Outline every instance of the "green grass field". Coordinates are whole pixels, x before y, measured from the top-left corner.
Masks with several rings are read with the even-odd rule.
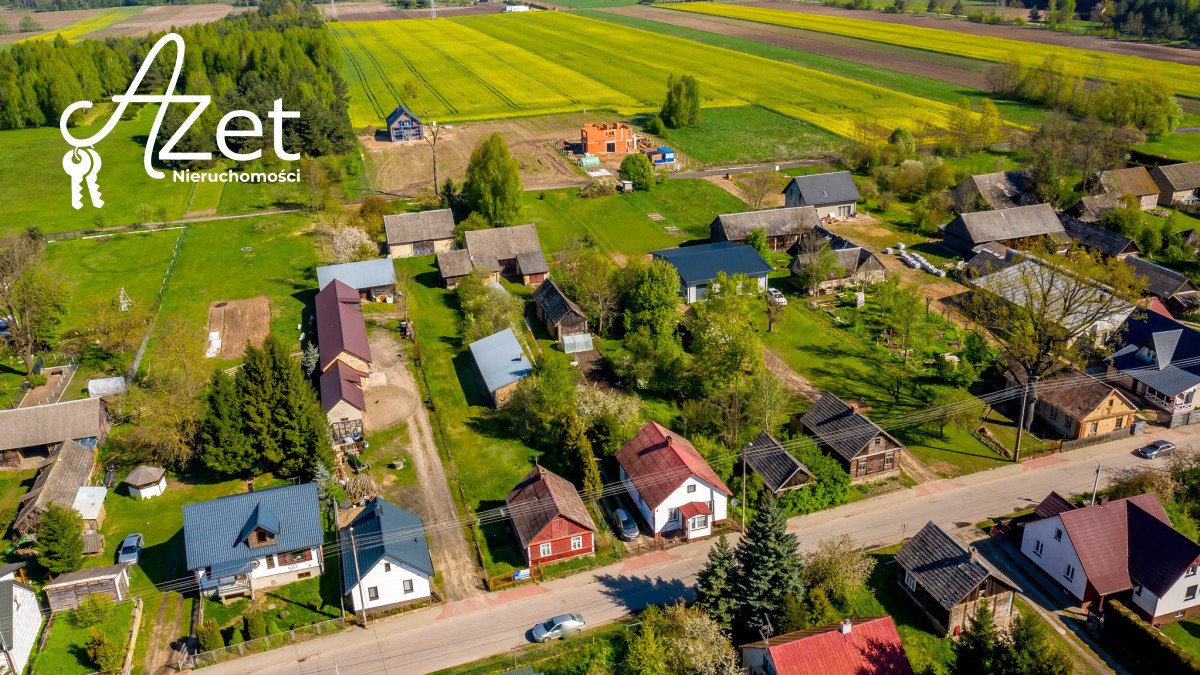
[[[1027,65],[1036,65],[1050,54],[1062,58],[1067,68],[1081,75],[1091,76],[1099,67],[1102,79],[1125,79],[1142,76],[1148,72],[1156,73],[1175,88],[1177,94],[1200,99],[1200,67],[1131,56],[936,29],[874,21],[735,5],[700,2],[667,6],[671,9],[756,21],[769,24],[858,38],[886,44],[906,46],[993,62],[1007,61],[1012,55],[1019,55]]]
[[[85,18],[66,26],[22,40],[53,40],[60,35],[68,41],[75,41],[85,37],[89,34],[103,29],[137,15],[144,10],[145,6],[132,6],[128,7],[114,7],[100,10]]]
[[[838,149],[845,141],[822,129],[757,106],[705,109],[697,126],[671,130],[662,139],[672,148],[701,163],[737,163],[762,162],[811,156]]]
[[[1136,149],[1147,154],[1182,162],[1200,161],[1200,133],[1192,132],[1185,132],[1172,134],[1137,147]],[[1185,115],[1180,127],[1195,127],[1200,126],[1200,114]]]
[[[32,664],[33,669],[40,673],[52,673],[56,675],[88,675],[96,670],[86,652],[86,647],[92,628],[80,626],[74,623],[72,613],[65,613],[56,617],[44,650],[35,655]],[[116,605],[109,619],[96,627],[105,633],[113,641],[119,644],[127,644],[132,623],[133,602],[125,602]]]
[[[702,180],[668,180],[649,191],[587,199],[578,197],[576,189],[568,189],[526,193],[523,222],[533,222],[537,227],[543,250],[550,254],[563,249],[571,242],[590,235],[602,250],[635,257],[660,248],[674,247],[689,239],[707,239],[709,225],[716,215],[743,210],[747,207],[739,200],[717,186]],[[680,229],[680,236],[675,236],[664,230],[669,225]],[[660,213],[664,219],[657,222],[649,218],[650,213]]]
[[[1163,633],[1167,635],[1170,639],[1194,657],[1200,659],[1200,621],[1194,620],[1182,620],[1168,624],[1162,628]]]
[[[700,81],[704,108],[758,104],[840,135],[849,135],[858,124],[878,124],[890,129],[900,126],[940,125],[949,109],[946,105],[827,73],[638,30],[633,30],[562,12],[538,12],[525,15],[478,16],[434,22],[364,22],[331,25],[346,51],[342,72],[351,84],[351,119],[356,126],[377,125],[400,97],[400,87],[408,80],[417,82],[418,99],[410,104],[450,121],[526,116],[587,109],[609,109],[625,115],[658,109],[669,73],[690,73]],[[731,77],[730,73],[753,73],[754,77]]]

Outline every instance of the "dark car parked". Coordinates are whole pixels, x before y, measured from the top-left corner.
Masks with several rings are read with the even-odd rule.
[[[1153,459],[1159,456],[1170,454],[1177,448],[1174,444],[1164,440],[1156,440],[1137,450],[1137,454],[1146,459]]]

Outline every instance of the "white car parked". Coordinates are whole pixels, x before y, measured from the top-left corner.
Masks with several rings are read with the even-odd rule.
[[[782,292],[775,288],[767,288],[766,293],[770,302],[779,306],[787,306],[788,302],[787,298]]]

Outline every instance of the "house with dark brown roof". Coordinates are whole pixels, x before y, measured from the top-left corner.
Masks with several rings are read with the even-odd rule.
[[[790,264],[791,281],[805,292],[813,291],[814,287],[809,278],[809,268],[823,256],[832,254],[835,261],[823,280],[816,283],[815,290],[818,294],[836,291],[849,286],[871,285],[883,281],[885,274],[883,264],[873,252],[862,246],[830,232],[819,226],[800,237],[793,250],[796,252]]]
[[[93,447],[102,445],[109,427],[105,405],[100,398],[87,398],[72,401],[4,410],[0,410],[0,451],[4,456],[4,463],[19,462],[21,457],[31,454],[50,454],[64,442],[70,440]]]
[[[536,286],[546,279],[549,269],[534,224],[468,231],[464,234],[464,249],[439,253],[437,257],[438,269],[447,288],[452,288],[473,270],[478,269],[487,273],[490,281],[498,281],[501,277],[518,281],[528,286]]]
[[[1155,626],[1200,615],[1200,545],[1173,528],[1156,494],[1149,493],[1129,498],[1102,502],[1091,506],[1067,509],[1045,518],[1024,524],[1021,552],[1078,602],[1100,608],[1107,597],[1118,595],[1127,599],[1130,606]]]
[[[538,465],[506,496],[507,511],[526,560],[529,565],[541,564],[593,554],[596,527],[580,495],[569,481]]]
[[[913,671],[891,616],[875,618],[844,620],[839,625],[819,627],[773,636],[768,639],[741,646],[742,669],[750,675],[911,675]]]
[[[14,530],[23,536],[36,533],[42,515],[55,503],[69,509],[73,507],[79,488],[89,486],[95,463],[95,449],[71,440],[65,442],[45,460],[38,465],[38,473],[30,490],[19,499],[19,510],[13,525]]]
[[[956,635],[966,628],[981,606],[986,606],[992,612],[996,626],[1005,627],[1012,617],[1014,594],[1020,590],[1013,582],[979,557],[931,520],[896,553],[895,558],[898,568],[898,582],[936,628],[943,635]]]
[[[434,210],[385,215],[383,219],[389,256],[393,258],[403,258],[433,254],[453,250],[455,223],[451,209],[438,209]]]
[[[1134,270],[1134,274],[1146,282],[1146,293],[1158,298],[1170,309],[1176,311],[1186,311],[1200,303],[1200,291],[1190,277],[1186,275],[1158,264],[1137,257],[1128,257],[1122,261]]]
[[[585,334],[589,333],[588,323],[586,314],[575,302],[568,298],[559,286],[551,280],[547,279],[536,288],[532,296],[538,318],[544,322],[547,330],[555,340],[560,340],[565,336]]]
[[[1073,509],[1078,508],[1066,498],[1055,491],[1051,491],[1049,495],[1041,501],[1035,509],[1034,515],[1040,519],[1048,518]]]
[[[801,417],[801,422],[807,433],[814,437],[819,447],[832,454],[846,466],[853,482],[869,481],[896,475],[900,472],[900,456],[904,448],[898,441],[858,411],[857,407],[848,404],[834,394],[826,392]]]
[[[1115,388],[1084,374],[1072,374],[1059,379],[1050,381],[1039,387],[1037,393],[1036,416],[1063,437],[1070,440],[1099,437],[1122,432],[1129,434],[1137,411],[1137,406]]]
[[[1159,191],[1158,204],[1167,207],[1180,203],[1193,203],[1200,199],[1200,161],[1154,167],[1150,173]]]
[[[773,436],[765,432],[761,433],[743,449],[742,458],[748,467],[760,476],[765,486],[777,497],[786,491],[803,488],[815,481],[812,472],[793,455]]]
[[[1120,169],[1104,171],[1100,174],[1099,181],[1102,190],[1106,193],[1114,195],[1120,198],[1126,195],[1130,195],[1136,198],[1141,210],[1148,210],[1156,207],[1160,190],[1150,173],[1142,165]]]
[[[1038,202],[1028,170],[1017,170],[969,176],[951,191],[955,209],[960,213],[999,209],[1006,209],[1033,204]]]
[[[725,521],[731,491],[688,440],[653,421],[648,423],[616,453],[621,481],[656,537],[681,531],[688,540],[711,534],[713,524]]]
[[[782,208],[724,214],[718,215],[710,225],[710,240],[714,242],[727,241],[744,244],[752,231],[760,229],[764,231],[770,251],[786,251],[792,247],[802,234],[811,230],[821,222],[814,206],[796,206]]]
[[[363,374],[368,373],[372,360],[359,295],[355,289],[335,279],[316,294],[315,303],[316,330],[319,350],[319,370],[323,373],[339,361]]]
[[[981,244],[997,242],[1005,246],[1017,248],[1030,245],[1047,238],[1063,248],[1070,241],[1052,206],[1045,204],[1036,204],[1003,209],[963,213],[941,228],[946,246],[966,256]]]
[[[1131,256],[1136,257],[1140,255],[1140,249],[1132,239],[1112,231],[1087,222],[1083,219],[1066,216],[1059,216],[1065,231],[1074,243],[1100,253],[1104,256],[1121,259]]]

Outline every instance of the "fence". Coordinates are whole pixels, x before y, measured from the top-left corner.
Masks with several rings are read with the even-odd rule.
[[[208,666],[238,658],[245,655],[264,651],[288,644],[300,642],[343,629],[348,623],[346,619],[337,618],[297,628],[280,633],[246,641],[216,650],[190,655],[181,655],[176,665],[177,671]]]
[[[172,256],[165,273],[151,310],[151,315],[148,321],[146,333],[133,360],[127,380],[132,381],[136,376],[142,359],[148,346],[162,301],[166,291],[168,283],[178,259],[187,233],[187,227],[184,226],[176,243]]]
[[[1134,434],[1135,427],[1132,425],[1121,430],[1106,434],[1071,440],[1063,440],[1060,444],[1060,451],[1065,451],[1088,446],[1130,436]]]

